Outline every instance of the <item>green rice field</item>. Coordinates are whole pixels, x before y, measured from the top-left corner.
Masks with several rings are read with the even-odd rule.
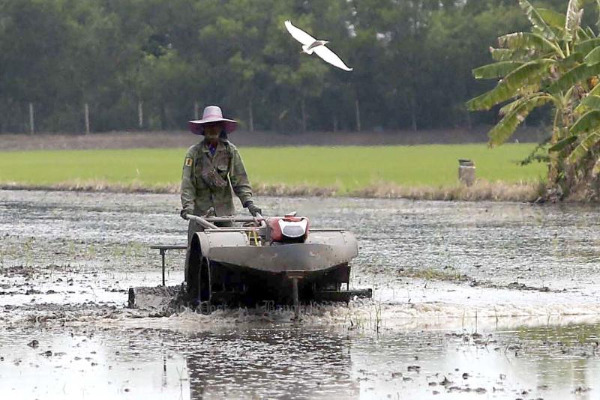
[[[304,185],[318,187],[337,186],[341,192],[354,190],[383,182],[406,186],[444,186],[457,184],[458,158],[472,159],[476,164],[477,178],[493,182],[499,181],[508,183],[537,181],[545,175],[545,166],[537,163],[523,167],[516,164],[529,154],[535,144],[508,144],[491,150],[484,144],[461,145],[378,146],[364,147],[309,147],[239,148],[251,181],[256,184]],[[45,186],[75,182],[82,183],[99,181],[125,185],[134,183],[149,188],[179,183],[186,148],[167,148],[160,149],[26,151],[0,152],[0,183]]]

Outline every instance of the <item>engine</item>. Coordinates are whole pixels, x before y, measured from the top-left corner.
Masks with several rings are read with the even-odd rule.
[[[309,228],[309,220],[305,217],[286,216],[282,218],[278,217],[267,218],[266,222],[268,229],[268,235],[270,240],[275,243],[303,243],[308,236]]]

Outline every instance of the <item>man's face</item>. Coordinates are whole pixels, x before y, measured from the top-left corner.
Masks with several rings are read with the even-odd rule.
[[[223,128],[223,124],[219,122],[215,123],[210,123],[205,125],[204,128],[204,132],[205,140],[213,144],[217,142],[220,134]]]

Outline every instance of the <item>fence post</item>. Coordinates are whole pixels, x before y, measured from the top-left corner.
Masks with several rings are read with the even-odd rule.
[[[29,122],[30,134],[33,135],[35,131],[34,118],[34,107],[32,102],[30,102],[29,105]]]
[[[85,127],[85,131],[86,135],[90,133],[90,129],[89,112],[89,108],[88,103],[85,103],[84,105],[84,109]]]
[[[355,102],[356,121],[356,128],[359,133],[361,130],[360,112],[359,101],[360,100],[356,99]]]
[[[142,101],[138,101],[138,125],[140,129],[143,128],[143,103]]]

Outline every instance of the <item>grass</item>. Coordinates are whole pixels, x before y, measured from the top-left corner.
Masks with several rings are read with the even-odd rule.
[[[304,188],[309,191],[318,188],[329,188],[328,193],[334,192],[342,194],[359,193],[381,197],[376,188],[388,186],[400,196],[406,194],[408,188],[457,188],[458,158],[472,159],[476,164],[477,178],[489,183],[524,184],[535,185],[545,173],[544,166],[536,163],[522,168],[517,162],[526,157],[533,148],[534,144],[509,144],[491,150],[484,144],[458,145],[388,146],[372,147],[313,147],[241,148],[240,152],[243,158],[252,183],[260,192],[267,193],[274,188]],[[124,189],[175,190],[179,184],[185,149],[177,148],[161,149],[89,150],[37,151],[0,152],[0,184],[5,187],[10,185],[34,187],[93,188],[103,189],[110,188]]]

